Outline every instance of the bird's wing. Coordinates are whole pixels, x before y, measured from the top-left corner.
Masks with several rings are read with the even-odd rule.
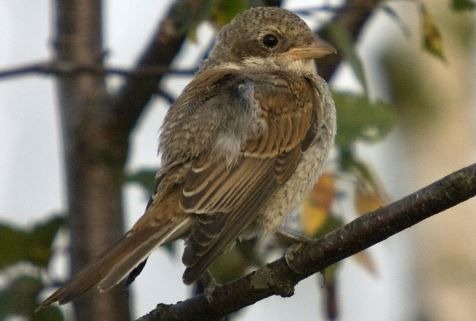
[[[241,83],[237,82],[234,86],[247,85],[252,92],[246,89],[241,92],[249,106],[255,104],[260,108],[255,121],[264,124],[264,129],[249,137],[241,143],[240,157],[229,164],[226,155],[222,156],[213,149],[194,159],[192,167],[186,177],[180,202],[184,212],[197,214],[189,236],[182,261],[187,267],[183,277],[184,283],[189,284],[197,279],[213,260],[232,244],[235,240],[257,216],[261,207],[279,185],[287,181],[301,161],[302,152],[316,136],[315,125],[317,94],[311,83],[304,78],[292,77],[279,73],[269,74],[251,75]],[[234,98],[222,99],[216,108],[224,108],[223,104],[235,104],[228,102],[240,95],[240,90],[236,89]],[[234,108],[246,108],[241,105]],[[228,140],[233,143],[232,137]],[[218,135],[217,142],[221,139]]]

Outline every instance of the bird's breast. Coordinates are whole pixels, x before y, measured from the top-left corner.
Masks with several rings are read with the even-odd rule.
[[[272,233],[279,229],[282,225],[287,215],[299,206],[308,191],[312,188],[321,172],[324,163],[333,145],[336,129],[336,117],[334,104],[326,84],[319,81],[317,85],[320,96],[322,100],[323,111],[321,117],[318,121],[318,128],[316,137],[312,144],[304,151],[300,162],[295,171],[288,180],[278,187],[261,209],[260,213],[255,221],[242,236],[242,238],[250,238],[260,234],[260,236]]]
[[[249,236],[259,235],[272,233],[280,228],[288,214],[294,210],[301,202],[303,198],[313,185],[319,175],[326,155],[315,144],[306,151],[302,160],[293,174],[285,183],[277,188],[275,192],[266,203],[262,209],[256,221],[251,227]]]

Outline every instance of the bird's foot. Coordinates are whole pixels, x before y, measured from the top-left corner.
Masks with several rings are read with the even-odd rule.
[[[219,287],[219,285],[214,278],[209,272],[207,269],[202,275],[200,278],[200,282],[202,283],[203,288],[203,292],[208,302],[211,302],[213,297],[213,293],[215,290],[218,285]]]
[[[289,268],[295,272],[301,274],[305,272],[296,265],[295,258],[295,254],[305,245],[313,241],[313,240],[304,236],[291,233],[287,231],[280,231],[276,233],[278,238],[286,242],[292,244],[287,248],[285,252],[284,257]]]
[[[277,237],[285,242],[289,243],[293,245],[298,244],[307,244],[313,241],[313,239],[311,239],[299,234],[295,234],[291,232],[283,230],[281,230],[275,233]]]

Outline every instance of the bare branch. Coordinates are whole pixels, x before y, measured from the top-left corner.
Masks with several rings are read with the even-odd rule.
[[[253,304],[272,295],[279,295],[285,297],[293,295],[295,286],[298,282],[331,265],[379,242],[429,217],[454,206],[476,195],[476,163],[455,172],[434,183],[387,206],[360,217],[348,224],[320,238],[293,251],[285,258],[283,257],[239,279],[224,285],[218,286],[208,295],[199,295],[173,305],[159,304],[155,310],[140,318],[136,321],[150,321],[213,320]]]
[[[133,70],[125,68],[115,67],[106,67],[101,65],[83,64],[75,63],[68,61],[49,61],[43,62],[27,64],[6,69],[0,71],[0,80],[15,77],[24,76],[30,74],[50,75],[61,76],[83,73],[88,74],[109,76],[107,75],[120,76],[134,78],[154,78],[165,74],[177,76],[191,76],[198,70],[194,69],[184,69],[180,70],[172,69],[166,66],[158,66],[138,67]]]
[[[201,8],[205,6],[205,0],[178,0],[172,6],[164,18],[158,26],[150,41],[137,63],[136,70],[143,70],[151,67],[168,69],[176,55],[180,50],[185,41],[188,32],[200,18]],[[154,77],[142,78],[138,79],[133,72],[120,89],[116,95],[112,97],[112,105],[114,112],[119,118],[119,126],[118,131],[126,135],[130,133],[148,102],[157,91],[158,85],[162,78],[163,74]]]

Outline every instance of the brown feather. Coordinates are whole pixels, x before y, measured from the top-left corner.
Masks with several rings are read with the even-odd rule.
[[[231,245],[254,220],[264,202],[270,197],[277,186],[286,182],[293,173],[301,160],[302,150],[299,145],[304,141],[313,120],[313,101],[298,101],[293,92],[290,83],[295,87],[301,84],[303,90],[311,90],[306,80],[276,73],[278,74],[262,75],[258,78],[249,75],[254,81],[254,98],[260,97],[259,104],[264,113],[260,114],[266,122],[266,130],[246,142],[242,147],[243,155],[233,167],[227,166],[225,161],[212,152],[200,156],[187,176],[183,190],[183,196],[179,202],[186,213],[200,213],[192,227],[182,260],[187,267],[183,277],[185,284],[193,283],[213,260]],[[273,92],[272,100],[267,92],[271,87]],[[277,82],[279,86],[273,86]]]
[[[63,304],[73,300],[97,284],[101,290],[106,290],[115,285],[128,276],[128,273],[141,263],[154,248],[167,241],[176,238],[178,234],[183,234],[188,227],[190,218],[186,216],[178,208],[177,189],[176,192],[170,194],[159,202],[153,201],[150,204],[146,212],[127,234],[118,241],[109,249],[101,254],[97,260],[88,265],[41,303],[40,308],[48,305],[57,301],[61,304]],[[160,217],[160,219],[153,218]]]
[[[185,250],[183,259],[184,263],[187,267],[182,277],[185,284],[191,284],[202,274],[211,263],[217,257],[230,246],[231,246],[244,229],[251,224],[259,213],[259,209],[272,194],[272,192],[276,187],[276,183],[272,175],[268,172],[264,175],[260,175],[254,186],[259,188],[259,192],[255,189],[253,193],[249,193],[247,198],[243,201],[230,213],[219,215],[220,220],[217,220],[217,224],[220,229],[219,237],[215,237],[210,243],[205,246],[201,246],[189,238],[189,242]],[[203,228],[198,224],[192,228],[200,229]],[[227,216],[225,221],[222,217]]]

